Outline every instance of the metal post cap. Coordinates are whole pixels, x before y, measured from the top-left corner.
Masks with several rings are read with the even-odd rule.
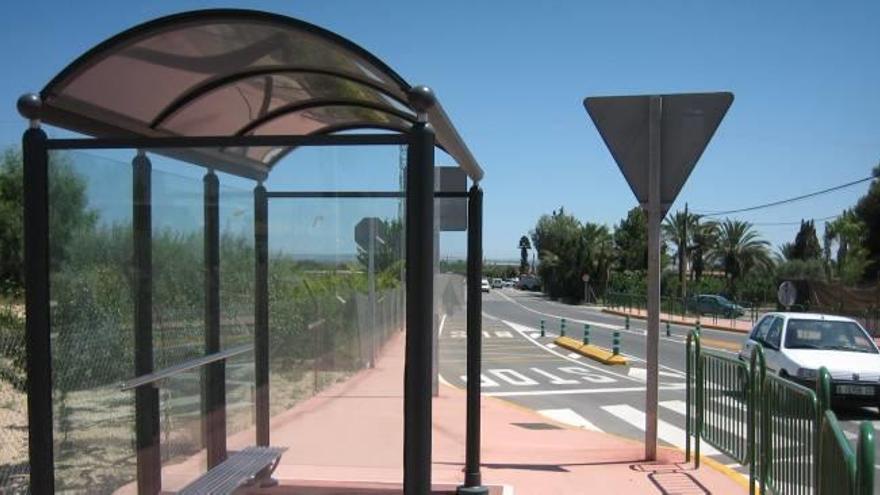
[[[425,112],[435,105],[436,101],[436,97],[432,90],[427,86],[422,85],[418,85],[411,88],[408,93],[408,100],[409,102],[417,112]]]
[[[42,106],[42,101],[39,95],[35,93],[26,93],[17,99],[17,110],[22,116],[30,120],[38,120],[40,117]]]

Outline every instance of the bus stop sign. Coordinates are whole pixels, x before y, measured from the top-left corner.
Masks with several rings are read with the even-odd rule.
[[[733,94],[728,92],[703,93],[660,95],[662,100],[660,158],[662,170],[660,180],[660,202],[664,215],[678,194],[733,101]],[[639,202],[644,206],[648,205],[649,183],[649,139],[648,124],[651,95],[636,96],[587,97],[583,104]]]

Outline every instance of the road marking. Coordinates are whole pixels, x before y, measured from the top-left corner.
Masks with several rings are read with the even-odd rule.
[[[571,409],[545,409],[536,411],[542,415],[560,423],[597,432],[603,432],[601,430],[588,420]]]
[[[487,371],[500,379],[514,386],[531,386],[538,385],[538,382],[512,369],[491,369]]]
[[[481,388],[488,388],[497,387],[501,385],[484,374],[481,374]],[[467,384],[467,375],[461,375],[461,381]]]
[[[484,330],[482,333],[485,338],[491,338],[491,336],[489,332]]]
[[[513,336],[511,332],[504,330],[494,331],[496,337],[503,338],[512,338]]]
[[[647,381],[647,370],[644,368],[631,367],[628,372],[628,375],[634,377],[638,378],[642,380]],[[686,377],[684,374],[679,373],[675,373],[659,370],[658,372],[659,376],[670,377],[672,378],[683,379]]]
[[[552,349],[557,347],[558,346],[554,343],[549,343],[545,346],[548,348]]]
[[[486,396],[501,397],[532,396],[571,395],[586,395],[591,394],[614,393],[645,392],[646,387],[621,387],[615,388],[610,387],[606,388],[570,389],[548,390],[513,391],[505,392],[491,392],[481,394]],[[684,390],[684,385],[659,386],[659,390]]]
[[[601,409],[644,432],[645,427],[645,413],[631,406],[624,404],[602,406]],[[657,430],[658,438],[681,449],[685,449],[686,432],[683,430],[662,420],[657,420]],[[707,444],[701,443],[701,455],[715,455],[719,453],[716,449]]]
[[[438,329],[438,338],[442,337],[447,317],[447,314],[444,313],[441,318]]]
[[[572,352],[567,355],[569,358],[576,359],[582,359],[583,356]]]
[[[609,375],[639,383],[643,383],[642,381],[629,377],[629,376],[606,370],[600,367],[591,365],[568,357],[550,348],[549,345],[545,346],[528,336],[527,332],[535,330],[529,327],[504,320],[500,320],[521,335],[527,340],[539,348],[554,355],[572,362],[595,370]]]
[[[671,410],[679,414],[686,416],[686,401],[678,400],[659,401],[659,405],[664,408]]]
[[[577,380],[567,379],[557,376],[538,368],[533,367],[529,369],[533,370],[532,371],[550,379],[550,385],[572,385],[581,383]]]
[[[568,373],[578,375],[585,381],[592,383],[600,383],[598,384],[613,383],[617,381],[614,378],[600,374],[595,373],[581,367],[559,367],[559,370]]]

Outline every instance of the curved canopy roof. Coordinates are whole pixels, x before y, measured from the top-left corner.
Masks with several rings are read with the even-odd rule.
[[[408,97],[411,86],[381,60],[352,42],[322,28],[288,17],[252,10],[201,10],[163,17],[129,29],[109,39],[82,55],[57,75],[42,91],[41,118],[47,123],[97,137],[122,137],[288,135],[324,134],[356,129],[377,129],[406,132],[417,119],[416,112]],[[259,179],[265,178],[275,163],[290,149],[265,146],[204,151],[199,160],[227,171]],[[439,143],[475,181],[482,177],[482,171],[438,102],[427,111]]]

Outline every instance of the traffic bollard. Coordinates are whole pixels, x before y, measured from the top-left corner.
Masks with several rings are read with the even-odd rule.
[[[613,336],[613,354],[617,356],[620,352],[620,332],[618,331],[614,331]]]
[[[697,333],[701,332],[701,322],[698,320],[697,320],[695,325],[695,329]]]
[[[561,319],[560,330],[560,336],[563,337],[565,336],[565,331],[566,319],[564,318]]]
[[[666,335],[667,337],[671,337],[671,334],[670,323],[667,319],[666,324]]]
[[[629,315],[626,315],[625,318],[625,329],[628,330],[630,329],[630,319]]]
[[[541,319],[543,320],[540,320],[540,335],[541,337],[545,337],[545,320]]]
[[[583,343],[585,345],[589,345],[590,343],[590,325],[588,324],[584,324]]]

